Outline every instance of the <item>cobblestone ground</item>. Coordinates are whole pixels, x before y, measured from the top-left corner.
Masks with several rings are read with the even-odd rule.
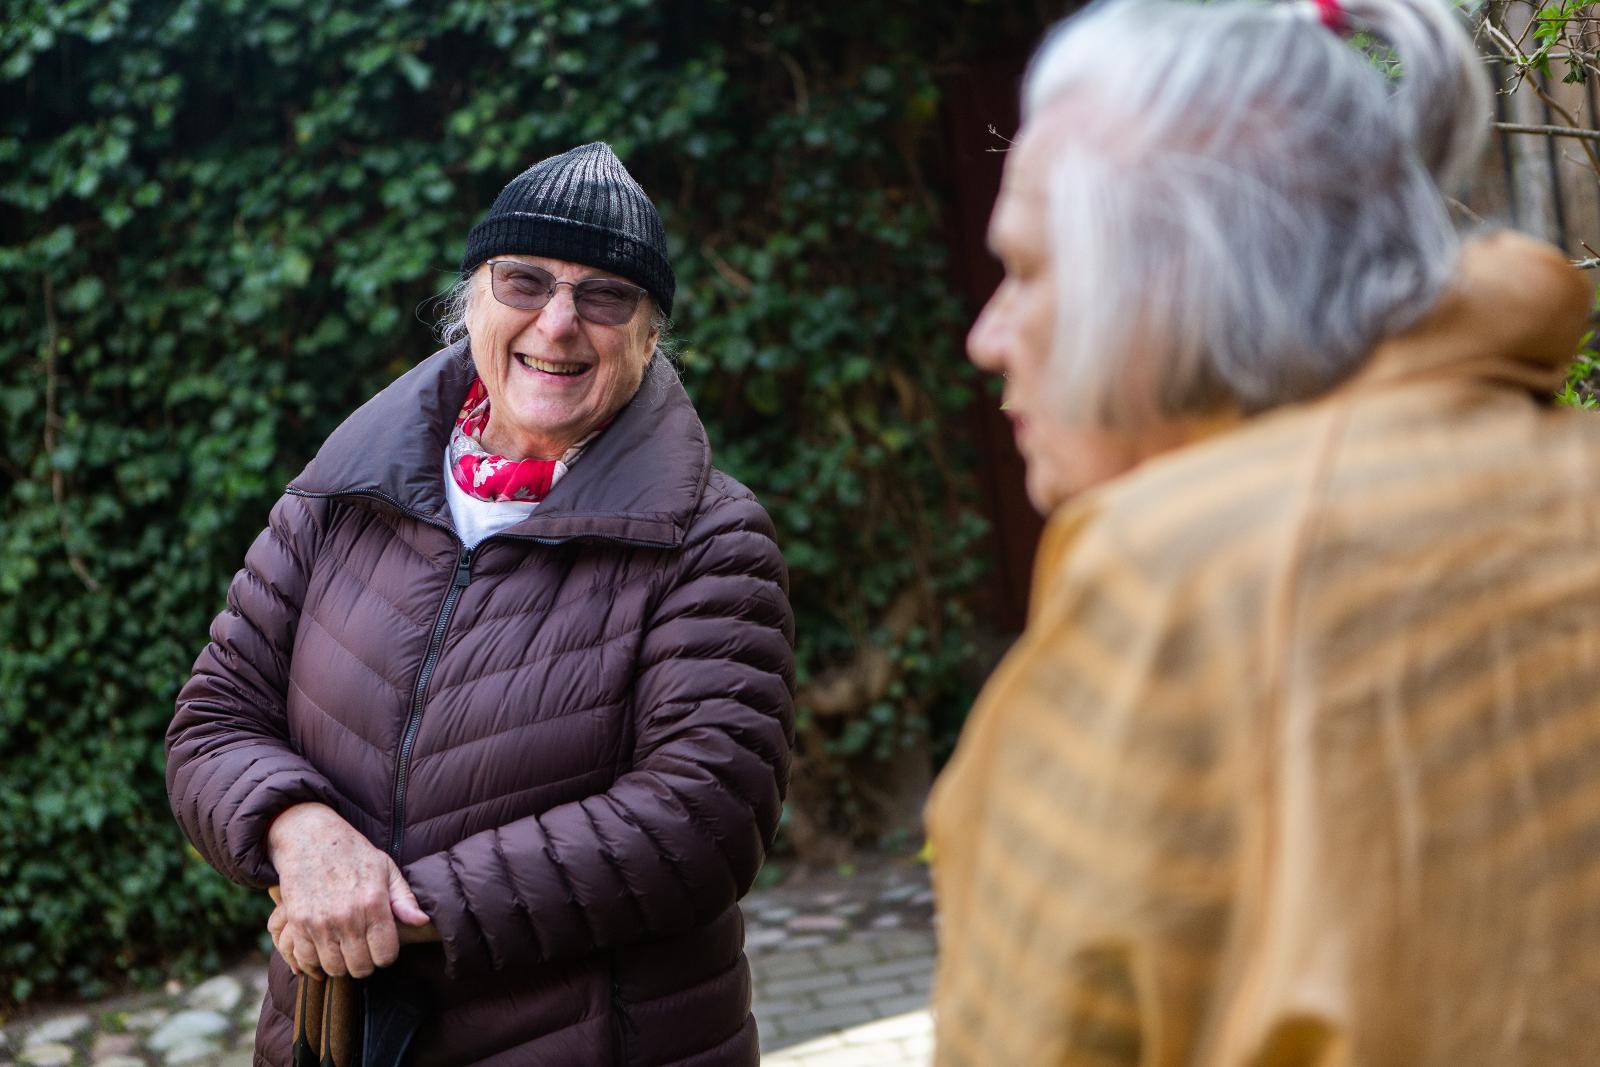
[[[934,957],[931,898],[924,867],[904,860],[874,860],[848,875],[836,871],[795,873],[778,887],[754,892],[746,899],[747,945],[754,976],[755,1011],[761,1034],[764,1065],[781,1067],[924,1067],[931,1045],[926,1004]],[[122,996],[94,1003],[44,1009],[0,1027],[0,1067],[250,1067],[253,1032],[265,981],[264,960],[254,957],[192,988],[172,983],[163,991]]]
[[[908,1067],[927,1064],[931,1047],[930,1025],[926,1008],[935,955],[931,898],[924,866],[887,860],[866,867],[848,878],[834,872],[812,872],[746,900],[747,946],[754,975],[754,1010],[761,1033],[764,1064],[773,1067]]]

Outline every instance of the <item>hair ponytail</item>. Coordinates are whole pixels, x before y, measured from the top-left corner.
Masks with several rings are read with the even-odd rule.
[[[1409,129],[1418,156],[1443,191],[1452,191],[1467,178],[1485,143],[1492,104],[1491,90],[1484,64],[1467,29],[1463,15],[1446,0],[1339,0],[1348,30],[1367,33],[1392,49],[1401,67],[1393,99]]]
[[[1460,13],[1446,0],[1303,0],[1272,4],[1240,0],[1099,0],[1049,35],[1030,68],[1024,92],[1025,127],[1051,124],[1050,233],[1054,260],[1088,268],[1057,271],[1057,331],[1051,354],[1054,401],[1065,422],[1132,426],[1151,405],[1163,416],[1187,416],[1227,406],[1253,412],[1317,396],[1352,376],[1376,345],[1425,315],[1453,278],[1460,242],[1444,199],[1475,163],[1488,130],[1490,82]],[[1341,34],[1370,34],[1399,60],[1399,78],[1388,80]]]

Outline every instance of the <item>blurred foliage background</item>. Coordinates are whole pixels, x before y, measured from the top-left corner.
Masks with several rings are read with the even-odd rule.
[[[607,139],[661,206],[678,271],[678,358],[723,467],[758,491],[780,527],[801,635],[799,753],[782,840],[803,858],[839,860],[851,846],[907,843],[926,778],[952,742],[993,647],[974,609],[989,558],[968,436],[972,405],[989,403],[958,351],[966,313],[952,279],[947,121],[961,71],[990,55],[1028,47],[1065,4],[1028,0],[733,2],[729,0],[342,0],[0,0],[0,870],[0,1011],[45,994],[96,994],[126,976],[142,982],[208,967],[259,936],[267,902],[223,882],[183,842],[164,801],[162,731],[229,579],[282,487],[345,414],[431,350],[432,298],[450,283],[467,232],[506,180],[537,159],[588,140]],[[1502,95],[1547,124],[1587,76],[1552,84],[1551,47],[1595,60],[1579,5],[1497,4],[1487,14],[1503,26]],[[1558,239],[1560,209],[1533,216],[1564,175],[1535,173],[1544,145],[1519,155],[1502,146],[1508,190],[1479,209]],[[1587,343],[1561,399],[1593,407],[1600,360]]]
[[[46,993],[96,994],[122,975],[145,981],[206,966],[259,936],[266,902],[223,882],[183,843],[164,801],[162,736],[173,702],[241,556],[282,488],[344,414],[430,351],[431,298],[449,283],[468,230],[506,180],[537,159],[588,140],[607,139],[662,208],[681,284],[676,326],[685,380],[709,427],[718,463],[757,491],[777,521],[791,570],[801,645],[800,761],[786,831],[790,846],[819,855],[906,831],[894,767],[912,766],[912,785],[949,744],[985,667],[970,601],[985,553],[960,426],[976,387],[958,351],[964,311],[950,284],[938,167],[941,70],[1001,39],[1035,40],[1045,14],[1029,3],[774,3],[520,0],[0,0],[0,833],[0,1009]]]

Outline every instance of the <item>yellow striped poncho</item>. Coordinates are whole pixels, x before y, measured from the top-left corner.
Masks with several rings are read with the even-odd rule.
[[[1458,283],[1420,325],[1379,347],[1360,377],[1323,400],[1259,417],[1160,458],[1074,501],[1053,516],[1039,552],[1029,627],[988,685],[928,806],[942,942],[934,1005],[940,1067],[1081,1064],[1532,1066],[1600,1063],[1600,417],[1544,403],[1576,345],[1591,300],[1588,287],[1553,248],[1503,234],[1467,246]]]

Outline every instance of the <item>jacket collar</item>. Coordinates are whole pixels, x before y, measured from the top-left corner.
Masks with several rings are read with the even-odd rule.
[[[681,545],[710,473],[710,449],[704,429],[672,365],[658,352],[647,368],[640,389],[528,519],[506,530],[507,534],[560,541],[589,537],[664,547]],[[376,496],[435,525],[453,526],[443,487],[444,452],[448,435],[475,374],[466,340],[430,356],[355,411],[327,439],[311,463],[290,483],[289,492],[311,496]]]

